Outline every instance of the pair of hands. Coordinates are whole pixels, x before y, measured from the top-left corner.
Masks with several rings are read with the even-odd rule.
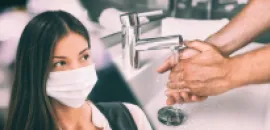
[[[230,78],[231,72],[231,67],[230,58],[223,56],[221,52],[214,46],[207,43],[203,42],[197,40],[197,41],[186,42],[185,44],[188,48],[180,52],[179,53],[179,62],[175,63],[169,58],[164,64],[160,66],[157,71],[161,73],[171,70],[170,71],[169,81],[167,85],[168,88],[166,92],[167,97],[167,104],[172,105],[176,103],[195,102],[202,101],[206,100],[208,96],[213,96],[221,94],[228,91],[234,87],[233,83]]]

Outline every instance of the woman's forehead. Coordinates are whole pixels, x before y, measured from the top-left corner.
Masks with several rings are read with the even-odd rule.
[[[75,52],[73,53],[79,52],[88,47],[88,43],[83,36],[80,35],[75,33],[69,33],[69,34],[62,38],[56,45],[54,52],[54,54],[63,54],[70,53]]]

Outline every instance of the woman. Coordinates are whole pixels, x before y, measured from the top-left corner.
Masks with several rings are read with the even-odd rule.
[[[16,63],[16,72],[10,102],[8,118],[6,126],[6,130],[92,130],[147,130],[151,129],[150,125],[142,111],[136,105],[117,103],[112,103],[94,104],[89,101],[85,101],[95,84],[97,79],[94,63],[92,62],[90,52],[90,43],[88,33],[84,26],[74,17],[70,14],[62,11],[57,11],[53,12],[45,12],[33,18],[25,28],[21,36],[17,52]]]

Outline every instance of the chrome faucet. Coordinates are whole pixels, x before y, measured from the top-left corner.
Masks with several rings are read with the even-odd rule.
[[[135,13],[127,13],[120,16],[120,18],[122,25],[122,52],[124,68],[127,69],[133,68],[134,69],[138,69],[139,67],[139,52],[142,51],[153,50],[170,49],[179,50],[184,48],[183,41],[182,37],[179,35],[174,35],[166,37],[148,38],[144,39],[140,39],[140,25],[139,18],[142,17],[154,16],[161,15],[164,13],[161,9],[157,11],[139,13],[133,12]]]

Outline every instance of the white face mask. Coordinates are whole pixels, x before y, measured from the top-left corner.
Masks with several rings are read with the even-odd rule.
[[[67,71],[54,72],[50,72],[49,77],[47,81],[46,91],[48,96],[49,96],[55,99],[61,103],[67,106],[75,108],[78,108],[83,105],[87,97],[92,90],[97,81],[97,77],[95,67],[95,65],[93,64],[86,67],[83,67],[78,69]]]

